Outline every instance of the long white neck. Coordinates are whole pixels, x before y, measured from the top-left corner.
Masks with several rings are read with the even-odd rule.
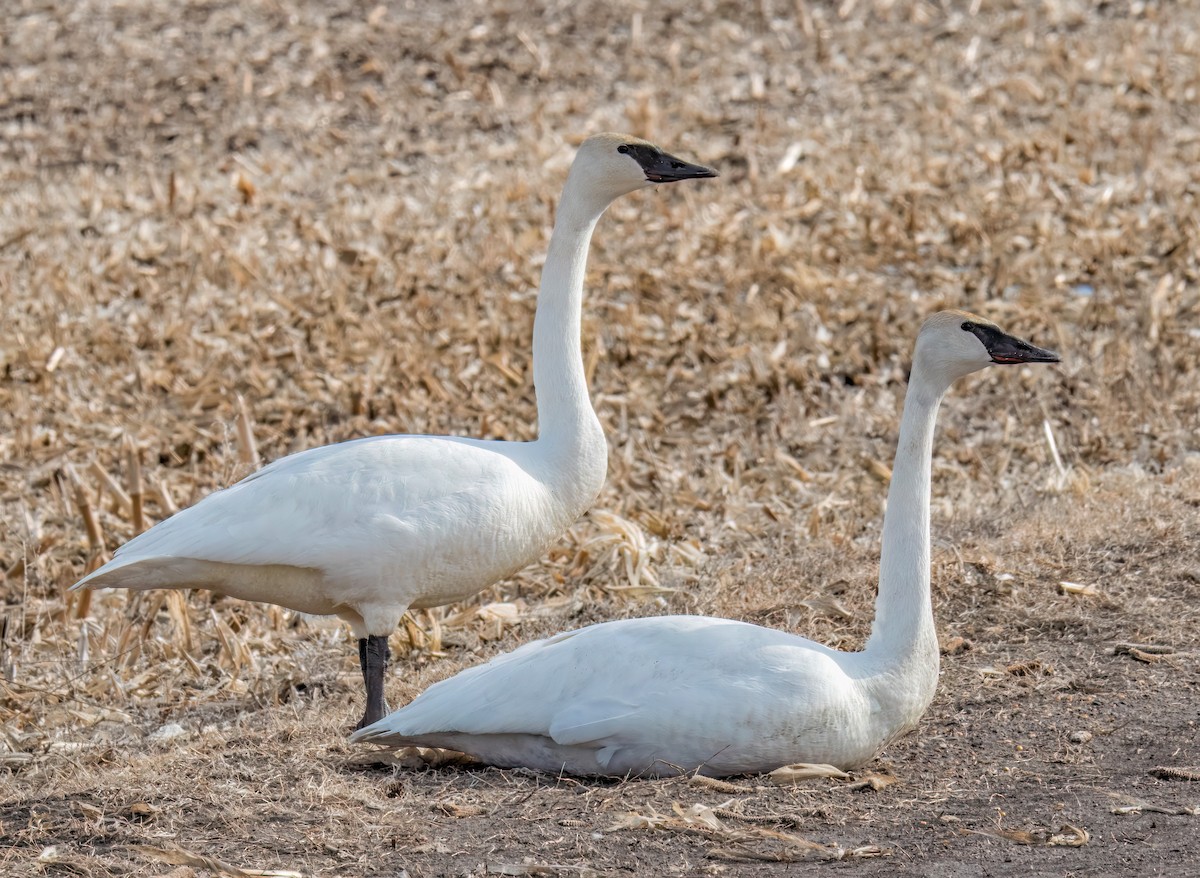
[[[604,479],[607,457],[605,438],[589,398],[581,350],[581,314],[584,276],[592,231],[608,203],[596,205],[593,199],[585,198],[575,177],[569,174],[561,199],[543,271],[534,323],[533,344],[533,377],[537,401],[540,455],[553,469],[555,478],[561,477],[562,483],[592,489],[589,503]]]
[[[930,593],[930,493],[932,448],[937,412],[948,384],[930,375],[915,362],[906,395],[892,477],[888,493],[884,524],[875,621],[863,654],[900,696],[932,697],[938,671],[938,651]]]

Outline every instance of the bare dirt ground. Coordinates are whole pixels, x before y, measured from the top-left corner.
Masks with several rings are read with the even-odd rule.
[[[10,0],[0,21],[0,504],[5,532],[0,547],[0,873],[66,875],[411,875],[707,875],[1140,876],[1200,874],[1199,443],[1200,15],[1192,3],[912,2],[413,3]],[[98,594],[87,608],[65,589],[137,529],[245,474],[255,463],[301,448],[377,432],[441,432],[528,439],[535,429],[529,355],[534,294],[557,195],[577,139],[601,129],[627,130],[721,169],[721,179],[623,198],[600,223],[589,269],[583,352],[611,449],[609,481],[596,506],[543,561],[465,605],[420,612],[394,638],[393,705],[461,668],[538,636],[603,619],[672,611],[725,615],[793,630],[849,649],[869,632],[882,503],[912,338],[922,318],[943,305],[967,307],[1064,354],[1062,367],[992,371],[957,387],[943,408],[934,469],[934,595],[944,659],[940,693],[919,728],[849,780],[601,783],[476,767],[395,765],[345,742],[362,693],[352,642],[341,627],[211,595]]]

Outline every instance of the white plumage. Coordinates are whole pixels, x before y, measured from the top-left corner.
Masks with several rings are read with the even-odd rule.
[[[536,443],[488,442],[457,438],[401,435],[366,438],[307,450],[276,461],[229,488],[213,494],[123,545],[113,560],[79,583],[84,586],[137,588],[182,587],[177,578],[239,598],[281,604],[306,613],[342,615],[360,635],[394,629],[408,606],[432,606],[466,597],[528,563],[530,549],[536,551],[560,534],[601,486],[604,468],[571,491],[569,484],[556,493],[550,469],[539,465]]]
[[[216,492],[122,546],[111,561],[77,583],[73,588],[205,588],[243,599],[274,603],[313,614],[336,614],[349,623],[358,639],[367,700],[362,726],[386,714],[382,680],[388,657],[387,638],[408,608],[433,606],[468,597],[535,560],[593,501],[605,478],[607,446],[588,395],[580,348],[580,315],[588,245],[596,222],[615,197],[658,183],[717,175],[711,169],[681,161],[634,137],[605,133],[585,141],[568,174],[546,260],[534,323],[533,368],[539,420],[539,439],[524,443],[435,436],[380,436],[312,449],[278,460],[226,490]]]
[[[936,414],[943,394],[954,380],[992,363],[1057,362],[1057,356],[1006,334],[985,320],[949,310],[930,317],[918,338],[885,516],[879,589],[871,637],[862,652],[843,653],[788,633],[724,619],[675,616],[609,622],[532,643],[431,687],[406,707],[355,733],[352,740],[448,748],[469,753],[488,763],[586,775],[668,775],[695,771],[714,776],[766,771],[792,762],[815,762],[850,768],[870,760],[890,739],[914,727],[933,697],[940,665],[929,590],[929,498],[932,443]]]

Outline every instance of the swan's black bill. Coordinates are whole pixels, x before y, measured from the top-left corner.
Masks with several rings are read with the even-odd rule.
[[[637,161],[642,168],[648,181],[656,183],[676,182],[687,179],[710,178],[719,176],[718,172],[712,168],[687,162],[647,144],[624,144],[617,150],[628,155]]]
[[[1061,361],[1058,353],[1037,347],[1021,339],[1006,333],[996,327],[977,323],[968,322],[963,324],[963,329],[972,332],[981,341],[994,363],[1003,364],[1041,363],[1056,363]]]

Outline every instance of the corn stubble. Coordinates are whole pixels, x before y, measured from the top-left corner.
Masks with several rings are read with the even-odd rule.
[[[220,755],[239,743],[277,755],[307,832],[316,813],[354,814],[363,794],[422,808],[454,782],[411,775],[394,788],[341,771],[339,726],[358,687],[339,625],[203,593],[67,593],[64,589],[139,531],[284,453],[382,431],[530,439],[536,430],[529,355],[534,297],[557,193],[577,136],[602,128],[630,130],[721,168],[720,186],[645,193],[615,204],[598,232],[587,274],[583,357],[611,451],[608,483],[595,507],[537,564],[465,604],[414,612],[396,634],[392,703],[498,651],[574,625],[666,610],[726,615],[795,630],[839,648],[858,648],[869,632],[881,511],[912,340],[922,318],[943,305],[969,307],[1064,354],[1057,371],[994,371],[958,391],[943,412],[934,463],[934,596],[947,676],[925,732],[936,747],[954,745],[944,712],[992,700],[1086,698],[1088,666],[1107,654],[1157,681],[1163,710],[1186,709],[1181,687],[1195,667],[1199,374],[1195,96],[1200,90],[1200,42],[1192,22],[1149,3],[1100,11],[1067,2],[975,4],[955,10],[922,3],[766,4],[726,21],[712,5],[630,13],[621,4],[542,12],[517,6],[464,28],[439,5],[331,13],[301,2],[290,19],[268,5],[171,6],[103,7],[77,28],[58,5],[32,0],[14,14],[13,67],[0,70],[0,288],[6,324],[0,339],[0,570],[0,759],[22,851],[37,853],[80,812],[44,796],[86,796],[104,820],[163,822],[163,813],[131,815],[108,763],[126,763],[137,796],[174,815],[207,789],[253,787]],[[913,777],[932,751],[902,740],[901,783],[849,792],[843,779],[789,777],[738,792],[678,781],[663,793],[588,794],[577,856],[629,864],[585,838],[632,808],[643,823],[725,859],[873,857],[890,848],[735,820],[696,800],[764,798],[836,829],[844,806],[897,825],[908,813],[871,802],[953,802],[981,776]],[[403,848],[436,859],[440,843],[404,812],[371,812]],[[270,865],[231,822],[203,860]],[[1032,844],[1087,845],[1087,828],[1064,823],[1026,832]],[[457,821],[499,819],[506,788],[549,806],[525,778],[504,774],[489,813]],[[365,858],[362,839],[342,837],[324,869]],[[143,835],[149,860],[214,868],[183,856]],[[52,32],[88,50],[43,52]],[[172,752],[179,756],[200,779],[171,774]],[[985,809],[972,827],[991,833]]]

